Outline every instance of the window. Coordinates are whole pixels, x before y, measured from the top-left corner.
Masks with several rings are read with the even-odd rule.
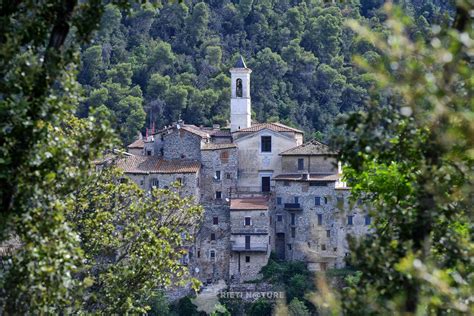
[[[282,222],[282,217],[283,219],[282,215],[277,215],[277,220],[278,222]]]
[[[290,186],[290,182],[287,180],[285,180],[283,184],[285,186]]]
[[[261,136],[261,152],[270,152],[272,151],[271,140],[271,136]]]
[[[215,171],[215,177],[214,175],[215,180],[221,180],[221,172],[222,171],[219,170]]]
[[[316,198],[315,196],[315,204],[316,206],[320,206],[321,204],[321,197],[317,196]]]
[[[220,191],[216,191],[215,196],[216,199],[221,199],[222,197],[222,192]]]
[[[159,180],[155,178],[152,178],[150,181],[150,186],[151,188],[155,187],[159,187]]]
[[[251,236],[245,236],[245,249],[249,249],[251,248],[250,246]]]
[[[226,179],[231,179],[231,174],[230,173],[226,173]]]
[[[288,250],[292,250],[292,244],[287,244],[288,248]]]
[[[245,217],[245,220],[244,225],[246,226],[250,226],[251,224],[251,217]]]
[[[220,159],[222,163],[227,163],[228,161],[229,156],[229,152],[227,151],[222,151],[220,154]]]
[[[299,158],[298,161],[298,170],[304,170],[304,158]]]
[[[291,225],[295,225],[296,221],[296,214],[292,213],[291,214]]]
[[[296,234],[296,229],[297,228],[293,227],[291,229],[291,237],[294,238],[295,238]]]
[[[294,198],[294,203],[298,204],[299,202],[299,198],[300,197],[296,196]]]
[[[183,184],[183,178],[179,177],[175,179],[177,180],[176,181],[181,185]]]
[[[211,241],[215,241],[216,239],[215,233],[211,233],[210,237]]]
[[[201,253],[199,249],[197,252],[197,257],[200,258],[200,255]]]
[[[163,156],[164,154],[164,149],[162,148],[160,148],[160,155]]]
[[[323,222],[323,215],[321,214],[317,214],[318,226],[321,226]]]
[[[366,215],[365,218],[365,225],[370,225],[371,223],[371,217],[368,215]]]
[[[348,215],[347,218],[347,225],[353,225],[353,215]]]
[[[327,238],[331,237],[331,231],[330,230],[326,230],[326,237],[329,237]]]
[[[251,262],[250,261],[250,256],[246,256],[245,261],[247,263]]]
[[[218,225],[218,217],[213,217],[213,225]]]
[[[324,204],[328,204],[328,198],[326,197],[324,197]]]
[[[236,81],[236,96],[238,97],[242,97],[243,94],[242,79],[238,78]]]
[[[322,244],[321,247],[321,249],[322,251],[326,251],[326,244]]]
[[[143,186],[144,184],[144,180],[142,180],[144,179],[140,180],[140,185]]]
[[[152,155],[152,151],[151,150],[147,150],[147,156],[151,156]]]
[[[327,186],[327,182],[323,182],[317,181],[319,182],[313,181],[311,181],[309,185],[312,186]]]
[[[281,197],[277,197],[277,205],[281,205],[282,203],[282,198]]]
[[[210,250],[210,259],[213,260],[216,258],[216,254],[215,250]]]

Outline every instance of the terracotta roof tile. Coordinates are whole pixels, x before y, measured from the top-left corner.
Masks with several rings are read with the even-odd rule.
[[[268,210],[268,199],[265,197],[254,197],[252,198],[241,198],[231,199],[230,204],[230,209],[233,210]]]
[[[153,173],[193,173],[198,172],[201,166],[200,162],[195,161],[173,160],[165,160],[157,156],[129,156],[127,157],[119,158],[115,164],[126,173],[138,173],[142,174]]]
[[[143,139],[138,139],[126,147],[132,149],[136,148],[140,149],[144,148],[144,143]]]
[[[273,123],[258,123],[254,124],[250,127],[234,131],[234,133],[245,132],[257,132],[264,129],[268,129],[277,132],[290,132],[303,133],[303,131],[293,128],[277,122]]]
[[[205,151],[206,150],[216,150],[225,149],[236,148],[237,146],[233,143],[205,143],[207,144],[203,144],[201,149]]]
[[[180,128],[187,131],[199,136],[202,138],[208,138],[210,137],[209,133],[206,132],[202,130],[198,127],[194,125],[182,125]]]
[[[301,156],[308,155],[337,155],[337,153],[333,151],[326,145],[318,141],[314,140],[311,141],[303,144],[285,151],[279,154],[284,156],[289,155]]]

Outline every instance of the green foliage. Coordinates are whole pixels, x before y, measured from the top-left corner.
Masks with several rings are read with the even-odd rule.
[[[368,97],[368,90],[373,83],[362,71],[351,64],[352,54],[376,56],[378,51],[369,41],[359,37],[343,23],[350,18],[373,24],[373,28],[382,28],[380,21],[385,18],[378,2],[364,1],[347,1],[331,4],[326,1],[234,1],[228,0],[199,2],[187,0],[166,2],[160,10],[138,9],[133,15],[121,19],[120,12],[112,5],[107,5],[100,29],[92,46],[83,48],[80,81],[88,96],[79,113],[87,116],[87,109],[91,103],[95,90],[106,87],[111,95],[118,86],[110,86],[109,82],[119,83],[116,74],[122,74],[120,99],[131,93],[127,88],[139,86],[143,93],[143,108],[147,114],[147,125],[154,121],[157,126],[167,125],[181,117],[188,123],[209,125],[213,123],[228,124],[230,85],[228,71],[240,53],[246,58],[247,65],[254,70],[251,82],[253,108],[256,120],[291,122],[311,134],[317,130],[326,138],[335,118],[341,113],[363,108]],[[126,121],[131,112],[115,109],[116,98],[105,102],[115,120],[112,126],[119,131],[123,142],[127,144],[137,131],[121,130],[132,128]],[[429,23],[439,20],[447,6],[439,5],[441,9],[434,6],[421,10],[410,10],[411,14],[420,18],[419,26],[413,28],[413,32],[426,37]],[[131,72],[118,72],[124,64],[129,64]],[[139,119],[133,127],[144,128],[145,120]],[[103,52],[99,56],[99,46]]]
[[[474,8],[472,2],[461,0],[453,27],[435,27],[427,33],[428,41],[410,31],[415,21],[389,5],[385,6],[387,15],[384,33],[375,32],[353,21],[349,24],[363,38],[372,42],[379,52],[377,62],[356,58],[357,63],[376,78],[377,88],[366,111],[352,114],[343,120],[346,133],[335,139],[341,150],[341,160],[346,164],[344,172],[355,199],[360,198],[370,206],[375,237],[351,242],[352,255],[349,263],[361,272],[349,281],[349,286],[342,294],[342,306],[345,313],[365,315],[386,314],[456,314],[473,312],[472,289],[474,285],[472,229],[473,181],[474,169],[473,128],[474,73],[472,65],[474,26],[468,12]]]
[[[65,219],[65,212],[69,195],[83,184],[91,170],[90,161],[113,142],[103,111],[91,110],[87,120],[78,120],[70,116],[77,106],[80,95],[75,78],[79,46],[89,40],[103,12],[103,4],[99,1],[81,3],[62,1],[49,1],[40,5],[34,1],[8,2],[0,4],[0,74],[0,196],[2,216],[0,222],[0,239],[17,238],[21,244],[10,260],[10,264],[3,266],[0,278],[1,287],[0,309],[6,314],[49,314],[72,313],[77,309],[77,297],[81,296],[82,283],[72,278],[81,263],[81,251],[77,237]],[[90,73],[89,79],[98,81],[102,65],[97,63],[97,49],[93,48],[85,55]]]
[[[252,316],[271,316],[273,308],[272,303],[271,303],[266,300],[262,298],[259,298],[258,300],[251,304],[247,311],[246,310],[247,315]]]
[[[268,281],[275,285],[281,285],[286,293],[286,298],[288,303],[292,301],[295,298],[299,299],[308,303],[305,299],[305,295],[314,289],[315,282],[314,275],[308,270],[305,262],[301,261],[278,262],[272,259],[270,259],[267,265],[261,269],[264,280]]]
[[[107,313],[145,313],[149,308],[149,297],[155,295],[156,289],[178,284],[183,285],[191,282],[187,268],[179,262],[186,252],[185,247],[192,242],[193,235],[202,216],[202,208],[194,203],[192,198],[182,198],[178,186],[172,189],[155,189],[148,194],[122,174],[107,168],[91,178],[88,183],[75,197],[68,217],[74,230],[78,231],[87,262],[81,272],[93,285],[88,289],[84,307],[90,311],[99,311]]]
[[[310,314],[309,310],[308,309],[304,303],[296,298],[294,298],[290,303],[288,306],[288,311],[290,316],[309,316]]]

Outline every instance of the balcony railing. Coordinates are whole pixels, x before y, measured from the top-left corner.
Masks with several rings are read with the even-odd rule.
[[[241,186],[237,187],[233,187],[229,188],[229,195],[232,199],[233,198],[258,197],[270,195],[273,190],[274,192],[274,186],[272,186],[268,187],[269,191],[262,191],[262,187],[260,186]]]
[[[269,228],[261,227],[263,228],[256,228],[250,227],[252,228],[238,227],[232,227],[231,225],[230,231],[232,235],[245,235],[249,234],[250,235],[255,234],[260,235],[264,235],[268,234]]]
[[[238,244],[236,245],[232,245],[231,249],[233,250],[231,251],[244,252],[267,252],[268,248],[268,244],[252,244],[248,245]]]
[[[301,206],[300,203],[284,203],[284,208],[287,210],[301,210]]]

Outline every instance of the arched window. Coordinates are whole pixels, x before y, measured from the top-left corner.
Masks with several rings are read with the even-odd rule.
[[[236,81],[236,96],[238,97],[242,97],[243,93],[242,86],[242,81],[239,77]]]

